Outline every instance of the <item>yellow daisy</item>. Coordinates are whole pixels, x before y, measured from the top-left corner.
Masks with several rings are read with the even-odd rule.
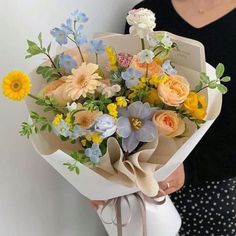
[[[5,96],[12,100],[19,101],[26,97],[29,94],[31,86],[30,77],[29,79],[28,75],[21,71],[11,71],[3,78],[3,82],[1,86],[3,91],[4,96]]]
[[[66,92],[69,97],[73,100],[79,99],[82,95],[85,99],[87,95],[89,93],[94,93],[97,87],[101,85],[101,83],[98,79],[102,78],[97,74],[99,73],[95,73],[98,69],[98,65],[91,63],[88,64],[84,63],[81,66],[76,69],[72,69],[72,75],[68,76],[66,81],[68,84],[66,87]]]

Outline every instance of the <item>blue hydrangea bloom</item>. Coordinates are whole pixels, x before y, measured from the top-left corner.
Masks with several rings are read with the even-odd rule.
[[[90,53],[103,54],[105,52],[105,48],[104,43],[102,40],[91,40],[90,43],[90,48],[88,49]]]
[[[121,77],[125,80],[125,85],[126,83],[127,88],[131,88],[132,86],[136,86],[139,82],[139,80],[142,74],[138,71],[132,68],[128,68],[126,71],[121,73]]]
[[[71,73],[71,71],[72,69],[77,67],[77,63],[76,62],[71,56],[67,55],[66,56],[63,52],[59,57],[59,63],[60,67],[62,67],[67,73]]]
[[[117,133],[122,139],[122,147],[125,152],[131,153],[137,147],[140,142],[150,142],[154,141],[157,137],[157,133],[156,128],[152,120],[152,116],[156,109],[150,107],[149,103],[143,103],[140,101],[136,101],[128,106],[127,108],[120,109],[119,114],[121,114],[117,122]]]
[[[56,39],[57,43],[61,44],[59,45],[67,44],[68,40],[67,38],[67,34],[61,29],[57,28],[54,28],[54,29],[50,31],[51,35]]]
[[[88,20],[88,18],[85,13],[83,13],[78,10],[75,11],[71,14],[75,19],[78,23],[86,23]]]
[[[90,158],[91,162],[95,163],[93,164],[98,164],[100,160],[100,158],[102,155],[101,151],[98,144],[93,144],[91,148],[87,148],[85,151],[85,155]]]
[[[169,75],[173,75],[177,74],[177,70],[171,65],[171,61],[169,60],[167,60],[163,63],[162,68],[163,72],[164,72]]]

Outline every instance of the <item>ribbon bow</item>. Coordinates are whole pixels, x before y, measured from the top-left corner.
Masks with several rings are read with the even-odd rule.
[[[129,195],[125,195],[127,196],[122,196],[108,200],[105,204],[101,210],[101,218],[104,224],[113,224],[117,226],[117,236],[122,236],[122,228],[128,225],[130,222],[132,218],[131,208],[130,203],[128,197]],[[149,202],[149,203],[157,205],[161,205],[165,203],[166,199],[164,191],[160,190],[163,194],[164,199],[160,200],[160,201],[156,199],[156,197],[152,198],[147,196],[141,192],[139,192],[132,194],[135,198],[139,204],[140,208],[142,224],[143,232],[143,236],[147,236],[147,231],[146,212],[145,201]],[[104,220],[103,214],[104,210],[111,204],[115,212],[115,218],[114,218],[109,222]],[[127,204],[129,211],[128,220],[124,223],[122,222],[121,205],[122,199],[124,199]]]

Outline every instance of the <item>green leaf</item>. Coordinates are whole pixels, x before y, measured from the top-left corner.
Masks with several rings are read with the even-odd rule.
[[[227,82],[231,81],[231,77],[230,76],[226,76],[222,78],[221,79],[222,82]]]
[[[44,124],[40,129],[40,131],[42,131],[46,130],[47,126],[47,124]]]
[[[209,88],[214,89],[217,87],[217,83],[214,79],[214,81],[210,81],[209,85],[208,83]]]
[[[51,48],[51,43],[50,43],[47,48],[47,53],[49,53]]]
[[[205,74],[207,73],[201,72],[200,75],[200,81],[205,84],[208,84],[210,81],[209,77]]]
[[[216,68],[216,76],[218,79],[222,77],[224,73],[225,69],[224,65],[221,63],[219,63]]]
[[[40,46],[42,49],[42,33],[40,32],[38,36],[39,44],[40,42]]]
[[[35,43],[33,41],[27,40],[28,46],[27,52],[32,56],[37,55],[42,53],[42,49]],[[26,56],[27,57],[30,55]]]
[[[222,84],[218,84],[217,87],[219,91],[223,94],[225,94],[229,91],[228,90],[226,86]]]
[[[78,174],[80,174],[80,170],[79,167],[76,166],[75,169],[76,174],[80,175]]]
[[[200,80],[200,83],[196,86],[195,87],[195,91],[197,92],[201,90],[203,86],[203,84]]]

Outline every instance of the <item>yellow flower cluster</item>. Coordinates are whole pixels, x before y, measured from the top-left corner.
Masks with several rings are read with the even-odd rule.
[[[88,141],[91,141],[96,144],[100,144],[103,140],[103,139],[98,133],[94,132],[89,132],[91,133],[87,133],[86,136],[85,136]],[[82,144],[84,146],[85,146],[87,141],[85,140],[81,140],[83,141]]]
[[[196,118],[196,119],[203,120],[207,113],[206,112],[207,107],[207,103],[205,95],[201,94],[197,94],[196,92],[190,92],[185,102],[184,103],[184,109],[189,112],[192,116]]]
[[[53,121],[53,125],[56,126],[58,126],[62,119],[63,119],[63,115],[61,114],[57,114],[54,119]]]
[[[111,67],[111,70],[116,71],[117,69],[117,57],[116,53],[112,47],[106,47],[106,54],[108,58],[109,63]]]
[[[118,107],[127,107],[127,105],[128,99],[127,99],[124,97],[116,97],[116,103]]]
[[[158,75],[156,74],[152,76],[149,80],[150,85],[152,85],[156,87],[157,88],[159,84],[162,84],[168,81],[169,79],[169,78],[166,74]]]
[[[109,113],[112,117],[117,118],[118,116],[117,105],[115,103],[111,103],[107,105],[107,108]]]
[[[152,105],[157,105],[161,103],[161,100],[159,96],[158,97],[158,93],[157,89],[153,88],[151,88],[149,92],[147,98],[146,96],[145,102],[147,102],[151,104]]]

